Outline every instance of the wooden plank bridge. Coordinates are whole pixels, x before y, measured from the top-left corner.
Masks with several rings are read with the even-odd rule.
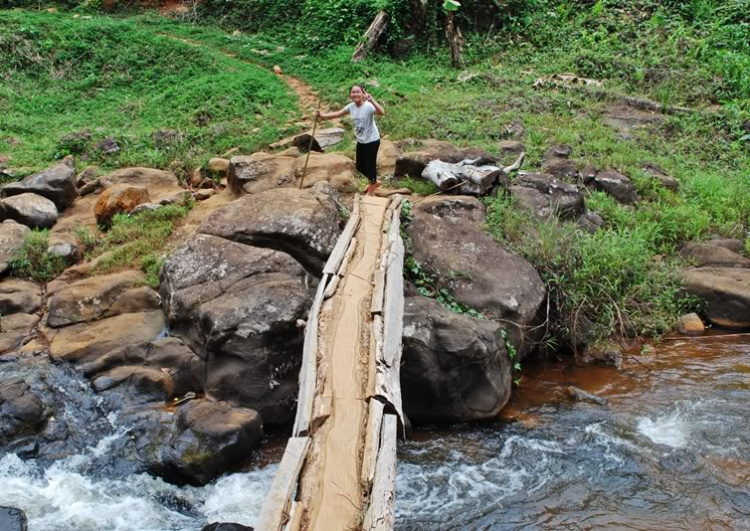
[[[402,347],[404,245],[399,234],[401,197],[381,198],[368,196],[355,199],[350,217],[327,262],[311,308],[306,326],[297,413],[293,431],[256,527],[257,531],[297,531],[392,530],[394,525],[394,495],[396,471],[396,445],[398,430],[403,428],[399,372]]]

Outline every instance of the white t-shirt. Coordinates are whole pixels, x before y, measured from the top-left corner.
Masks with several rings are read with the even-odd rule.
[[[373,142],[380,139],[379,131],[375,123],[374,116],[376,112],[375,106],[366,100],[359,108],[354,102],[351,102],[344,107],[344,110],[349,112],[353,122],[355,135],[357,142],[364,144]]]

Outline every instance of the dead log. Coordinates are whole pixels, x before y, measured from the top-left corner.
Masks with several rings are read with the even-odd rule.
[[[456,165],[440,161],[441,160],[434,160],[429,163],[422,172],[422,177],[429,180],[435,184],[439,190],[444,191],[458,184],[460,180],[456,174]]]
[[[352,62],[359,62],[374,48],[387,26],[388,20],[388,16],[384,11],[380,11],[377,15],[368,28],[363,38],[357,46],[351,58]]]

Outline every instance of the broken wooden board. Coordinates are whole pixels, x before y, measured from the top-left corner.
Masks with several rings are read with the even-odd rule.
[[[394,529],[395,482],[397,470],[397,437],[398,421],[395,415],[385,414],[383,423],[380,448],[378,453],[377,466],[370,498],[370,502],[362,529],[366,531],[390,531]]]
[[[256,528],[268,531],[279,531],[287,520],[290,509],[290,501],[296,488],[300,472],[309,448],[310,442],[309,437],[291,437],[288,442],[281,462],[277,471],[269,494],[265,500]]]

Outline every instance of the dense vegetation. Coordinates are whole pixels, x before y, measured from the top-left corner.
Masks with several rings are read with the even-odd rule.
[[[379,0],[335,1],[208,0],[172,19],[142,13],[118,19],[99,16],[72,18],[95,4],[70,1],[65,5],[74,11],[53,14],[16,11],[0,13],[0,73],[6,81],[0,91],[0,140],[0,154],[10,153],[12,166],[32,170],[67,152],[91,150],[62,143],[68,133],[90,128],[93,140],[113,134],[124,147],[116,157],[100,160],[106,165],[144,164],[162,167],[197,164],[234,146],[249,152],[284,135],[294,110],[293,99],[281,82],[267,71],[274,63],[311,84],[333,108],[345,103],[349,83],[362,80],[389,111],[380,124],[391,139],[432,137],[495,151],[497,142],[509,136],[506,125],[522,123],[528,156],[525,169],[538,169],[544,149],[555,143],[569,143],[579,164],[619,170],[634,179],[642,200],[637,209],[624,207],[599,192],[586,197],[590,208],[605,217],[607,229],[591,235],[564,224],[531,222],[505,198],[487,200],[490,232],[530,259],[542,274],[551,295],[550,336],[558,344],[568,342],[583,315],[589,319],[594,338],[614,333],[656,333],[670,327],[678,314],[695,305],[679,296],[677,248],[685,241],[725,235],[745,239],[750,213],[750,0],[666,2],[646,0],[463,2],[460,22],[466,31],[466,70],[452,70],[441,37],[442,14],[438,8],[424,14],[421,34],[408,43],[411,2]],[[623,94],[651,98],[663,104],[690,106],[699,112],[663,116],[652,127],[634,131],[626,141],[601,120]],[[394,18],[382,52],[357,65],[348,61],[354,44],[374,13],[385,7]],[[537,78],[565,71],[602,81],[602,90],[590,91],[551,86],[533,87]],[[678,194],[665,190],[642,170],[645,163],[656,164],[682,183]],[[159,147],[151,135],[161,129],[175,130],[182,141]],[[216,23],[242,32],[222,31]],[[340,148],[351,153],[350,142]]]

